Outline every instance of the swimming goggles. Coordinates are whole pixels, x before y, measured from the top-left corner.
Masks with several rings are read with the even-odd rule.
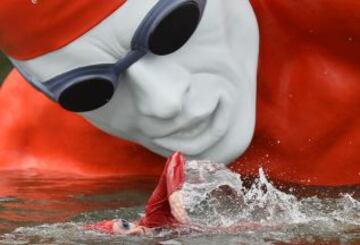
[[[156,55],[168,55],[180,49],[190,38],[195,31],[202,17],[207,0],[159,0],[142,21],[138,27],[133,37],[131,44],[131,49],[124,58],[121,59],[114,64],[100,64],[77,68],[57,76],[45,82],[39,82],[13,62],[15,66],[22,75],[31,85],[67,110],[75,112],[84,112],[94,110],[106,104],[112,97],[119,83],[119,75],[140,59],[150,52]]]
[[[125,230],[130,230],[131,227],[130,222],[124,219],[118,219],[120,220],[115,220],[115,221],[119,227]]]

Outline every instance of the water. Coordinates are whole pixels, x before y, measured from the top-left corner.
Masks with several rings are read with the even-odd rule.
[[[186,228],[173,231],[165,231],[153,237],[132,237],[110,236],[82,230],[82,225],[96,222],[104,219],[123,218],[134,220],[140,217],[143,211],[143,206],[156,184],[156,179],[145,177],[90,179],[65,176],[59,173],[50,173],[31,170],[24,172],[14,171],[0,172],[0,244],[208,244],[360,244],[360,216],[359,187],[340,190],[336,188],[291,189],[274,185],[267,180],[264,172],[260,170],[260,178],[251,184],[234,174],[230,174],[220,165],[215,165],[211,168],[199,163],[193,163],[193,169],[187,167],[186,182],[184,188],[186,209],[197,226],[192,229]]]

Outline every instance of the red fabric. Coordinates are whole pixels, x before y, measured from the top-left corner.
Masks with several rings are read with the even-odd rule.
[[[178,152],[171,155],[168,159],[166,165],[156,188],[152,194],[146,205],[145,210],[145,216],[140,220],[139,225],[140,225],[152,228],[155,227],[167,227],[176,225],[179,222],[172,216],[168,197],[175,191],[180,189],[184,182],[184,157]]]
[[[49,0],[38,0],[36,4],[32,4],[32,0],[0,0],[0,50],[9,56],[18,59],[29,59],[57,49],[64,46],[79,37],[101,21],[126,2],[123,0],[79,0],[73,1]]]
[[[159,176],[164,166],[164,158],[157,155],[133,143],[113,137],[97,129],[78,115],[63,110],[59,105],[52,102],[42,94],[36,91],[27,83],[21,77],[17,72],[13,71],[0,89],[0,170],[25,169],[31,168],[59,172],[92,176],[106,176],[110,175],[123,176],[136,175]]]
[[[304,0],[300,1],[286,0],[251,0],[258,19],[261,38],[257,101],[256,131],[251,145],[245,154],[232,166],[234,170],[256,176],[259,167],[263,167],[271,178],[295,183],[310,185],[343,185],[360,184],[360,24],[360,0]]]
[[[113,234],[113,223],[115,223],[111,220],[104,220],[106,221],[102,221],[95,224],[87,225],[82,228],[85,230],[89,230],[96,231],[109,234]]]

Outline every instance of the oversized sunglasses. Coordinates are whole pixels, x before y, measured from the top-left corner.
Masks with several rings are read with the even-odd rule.
[[[114,64],[99,64],[78,68],[59,75],[44,82],[39,82],[13,62],[14,65],[22,75],[31,85],[51,99],[57,102],[67,110],[75,112],[84,112],[94,110],[106,104],[112,97],[119,83],[119,75],[140,59],[150,52],[156,55],[168,55],[180,49],[190,38],[195,31],[202,17],[207,0],[159,0],[142,21],[138,27],[133,37],[131,44],[131,49],[126,56]]]

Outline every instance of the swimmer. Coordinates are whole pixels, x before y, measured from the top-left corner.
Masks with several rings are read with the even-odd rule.
[[[162,229],[187,228],[195,229],[200,228],[197,224],[192,223],[185,208],[184,197],[185,172],[186,174],[187,182],[193,181],[196,186],[199,183],[204,183],[204,179],[200,174],[199,168],[205,168],[207,173],[211,174],[220,169],[225,170],[215,164],[206,164],[194,161],[185,163],[182,153],[176,152],[169,157],[166,164],[157,186],[148,201],[145,208],[145,214],[139,221],[130,222],[124,219],[117,219],[99,222],[100,223],[84,226],[85,230],[92,230],[108,234],[123,235],[146,235],[150,236],[159,233]],[[210,192],[209,195],[221,196],[225,194],[230,199],[241,206],[242,201],[241,197],[237,196],[233,189],[230,186],[222,185]],[[225,169],[229,176],[234,176],[231,172]],[[240,229],[250,226],[245,224],[240,226]],[[230,229],[239,229],[239,227],[227,227]],[[192,180],[188,179],[191,174]]]
[[[103,233],[117,235],[139,235],[152,236],[159,233],[164,228],[169,228],[167,229],[175,228],[183,226],[183,228],[186,224],[190,224],[182,201],[182,195],[179,190],[170,195],[167,205],[165,200],[161,200],[160,203],[153,203],[158,206],[149,212],[147,211],[144,217],[140,220],[131,222],[125,219],[118,219],[102,221],[96,224],[88,225],[83,228],[86,230],[91,230]],[[170,214],[167,209],[169,204],[171,211]]]
[[[183,155],[177,151],[169,157],[163,172],[157,186],[146,204],[144,217],[139,220],[134,222],[130,222],[124,219],[118,219],[100,222],[96,224],[88,225],[83,228],[86,230],[92,230],[104,233],[122,235],[152,235],[163,228],[170,228],[177,227],[189,224],[190,220],[187,215],[183,201],[183,197],[180,190],[184,182],[184,167],[185,161]]]

